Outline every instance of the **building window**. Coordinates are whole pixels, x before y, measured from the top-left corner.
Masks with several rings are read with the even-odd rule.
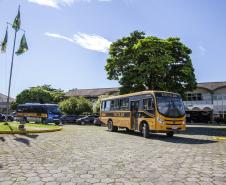
[[[187,98],[187,101],[199,101],[203,100],[202,95],[201,93],[188,93],[186,94]]]
[[[226,96],[224,95],[214,95],[213,98],[215,100],[226,100]]]

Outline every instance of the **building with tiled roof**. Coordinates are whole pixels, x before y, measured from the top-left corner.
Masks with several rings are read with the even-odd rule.
[[[199,83],[198,82],[197,87],[194,91],[188,92],[186,94],[186,98],[185,96],[184,102],[186,109],[187,115],[189,120],[196,122],[209,122],[213,121],[214,117],[220,118],[222,119],[226,119],[226,82],[206,82],[204,83]],[[91,99],[97,99],[99,96],[104,95],[118,95],[119,93],[119,88],[97,88],[93,89],[73,89],[67,92],[66,96],[72,97],[71,96],[77,97],[82,96]]]
[[[97,88],[93,89],[75,89],[69,90],[66,94],[66,96],[70,97],[74,96],[72,97],[78,97],[80,96],[91,99],[97,99],[99,96],[104,95],[118,95],[119,93],[119,89],[117,88]]]
[[[226,82],[206,82],[202,83],[198,83],[198,88],[203,88],[208,90],[209,91],[214,91],[218,89],[222,89],[222,88],[226,87]]]

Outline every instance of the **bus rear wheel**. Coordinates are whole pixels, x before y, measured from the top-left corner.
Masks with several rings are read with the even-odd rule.
[[[167,137],[173,137],[174,133],[175,132],[168,132],[166,133]]]
[[[42,118],[41,121],[42,124],[46,124],[46,119],[44,118]]]
[[[142,134],[144,138],[148,138],[149,136],[149,129],[147,123],[144,123],[142,126]]]

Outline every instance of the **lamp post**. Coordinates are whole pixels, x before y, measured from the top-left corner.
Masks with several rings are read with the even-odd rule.
[[[5,38],[4,43],[5,41],[5,46],[4,50],[5,50],[7,41],[8,33],[8,25],[11,25],[15,32],[14,33],[14,37],[13,46],[11,62],[10,72],[9,79],[8,91],[7,98],[7,110],[6,121],[8,121],[10,106],[10,100],[11,84],[12,80],[13,66],[14,62],[15,48],[17,36],[17,32],[21,30],[22,32],[23,30],[24,34],[20,42],[20,45],[18,51],[15,53],[18,55],[23,53],[28,50],[28,49],[25,36],[25,30],[21,29],[20,26],[21,23],[20,18],[20,5],[18,8],[18,13],[15,19],[14,20],[13,24],[7,22],[7,29]]]
[[[8,89],[7,104],[7,117],[6,115],[7,119],[8,122],[9,110],[10,104],[9,106],[10,102],[9,103],[10,96],[11,84],[12,76],[13,66],[14,58],[15,46],[16,40],[17,32],[15,29],[14,39],[13,48],[12,55],[11,64],[10,71],[9,84]]]
[[[222,101],[222,117],[224,120],[224,98],[222,93],[221,97]]]

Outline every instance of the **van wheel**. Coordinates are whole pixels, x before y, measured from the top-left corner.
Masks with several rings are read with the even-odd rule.
[[[147,123],[144,123],[142,127],[142,134],[144,138],[148,138],[149,136],[149,129]]]
[[[166,133],[167,137],[173,137],[174,133],[175,132],[168,132]]]

